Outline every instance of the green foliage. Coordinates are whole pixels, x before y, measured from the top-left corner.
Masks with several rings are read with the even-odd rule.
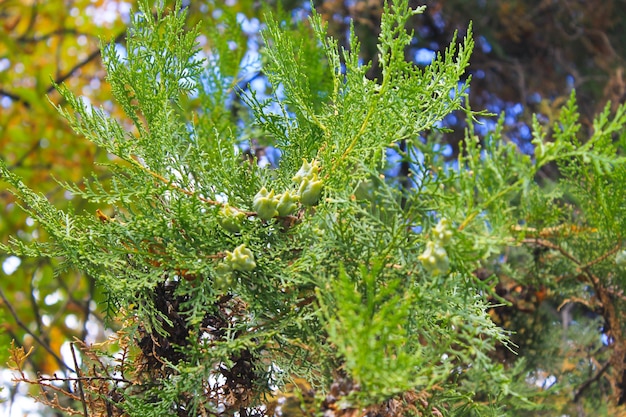
[[[394,394],[411,388],[416,381],[416,370],[420,369],[418,361],[420,357],[418,340],[407,343],[409,337],[415,338],[417,334],[409,335],[406,327],[397,325],[407,321],[413,300],[403,300],[399,297],[410,297],[410,294],[403,295],[398,289],[401,280],[392,276],[385,280],[386,286],[377,285],[376,281],[384,266],[380,260],[375,260],[369,272],[365,266],[361,267],[360,276],[355,279],[349,277],[340,265],[339,274],[331,289],[338,303],[336,313],[330,313],[328,319],[329,340],[335,343],[340,354],[344,356],[346,369],[360,386],[365,396]],[[422,377],[422,384],[426,384],[429,379]]]
[[[538,121],[533,127],[538,151],[534,162],[500,137],[502,124],[481,143],[470,127],[455,166],[445,162],[433,142],[424,143],[419,136],[464,104],[466,84],[461,81],[474,45],[470,33],[423,70],[405,61],[403,52],[413,36],[405,30],[406,21],[424,9],[410,9],[406,0],[385,6],[379,40],[381,80],[366,79],[367,65],[360,64],[358,40],[352,32],[349,50],[340,51],[326,34],[319,15],[292,31],[270,18],[265,32],[267,73],[276,94],[266,101],[251,93],[244,96],[258,129],[283,153],[277,169],[263,168],[241,156],[238,146],[252,131],[228,116],[226,102],[236,83],[239,61],[228,57],[231,29],[211,33],[216,52],[208,63],[197,58],[196,31],[183,32],[184,13],[150,9],[147,1],[141,2],[128,37],[126,57],[110,46],[102,47],[109,83],[130,124],[88,106],[65,87],[59,87],[68,107],[58,107],[75,131],[113,154],[109,179],[85,179],[84,185],[65,185],[77,196],[98,204],[108,215],[60,211],[28,187],[0,160],[0,174],[12,187],[28,214],[39,222],[52,239],[48,244],[14,239],[0,249],[23,256],[55,258],[94,277],[108,295],[108,312],[124,321],[123,338],[131,347],[118,366],[133,376],[115,387],[121,396],[111,405],[132,415],[196,415],[224,409],[229,413],[262,404],[274,385],[296,377],[307,379],[322,395],[335,383],[351,381],[342,401],[346,408],[370,407],[401,397],[417,410],[450,415],[514,415],[534,409],[522,362],[510,367],[496,361],[496,349],[513,348],[507,332],[494,324],[488,312],[493,284],[473,274],[480,267],[497,269],[493,256],[507,247],[522,245],[531,231],[573,222],[584,231],[561,236],[573,256],[547,262],[545,275],[572,274],[593,261],[594,273],[619,283],[622,275],[611,275],[614,258],[602,257],[625,235],[623,205],[609,196],[623,196],[624,157],[617,157],[613,137],[626,123],[624,106],[610,119],[608,109],[596,119],[594,135],[581,144],[574,94],[552,129],[552,143]],[[402,187],[384,176],[386,150],[395,149],[411,167],[412,188]],[[544,189],[534,181],[540,168],[556,162],[564,177],[558,192]],[[184,115],[184,102],[198,99],[203,111]],[[558,207],[566,195],[578,204],[580,213]]]

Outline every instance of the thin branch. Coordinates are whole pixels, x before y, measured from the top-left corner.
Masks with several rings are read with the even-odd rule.
[[[28,334],[51,355],[54,357],[58,364],[62,365],[68,370],[75,373],[76,371],[67,365],[59,355],[54,352],[50,346],[41,339],[38,335],[31,331],[25,323],[21,321],[17,313],[6,297],[1,287],[0,290],[0,297],[6,306],[18,326],[20,327]]]
[[[27,160],[29,156],[35,152],[40,148],[41,144],[41,140],[37,139],[38,140],[35,140],[32,146],[19,158],[8,168],[10,169],[14,169],[20,167],[21,167],[25,160]],[[0,89],[0,94],[2,93]]]
[[[210,205],[219,206],[223,206],[223,203],[205,198],[192,191],[188,190],[177,185],[170,180],[144,166],[138,161],[134,158],[130,158],[126,161],[133,163],[132,164],[166,185],[171,188],[191,197],[197,197],[201,201]],[[255,213],[250,212],[250,215],[254,215]]]
[[[569,259],[577,265],[581,267],[581,262],[576,258],[560,246],[555,244],[548,240],[539,238],[526,238],[522,240],[522,243],[530,244],[534,244],[556,250],[560,252],[564,256]]]
[[[188,196],[197,198],[199,200],[207,204],[220,207],[225,205],[225,203],[220,202],[203,197],[195,192],[191,191],[179,186],[172,181],[153,171],[143,165],[137,160],[133,157],[126,160],[143,171],[150,175],[154,178],[160,181],[169,187],[182,193]],[[248,217],[256,215],[256,212],[246,211],[233,207],[235,209],[243,213]]]
[[[601,262],[610,256],[618,252],[622,246],[620,242],[613,248],[609,251],[597,258],[593,260],[582,266],[581,265],[581,269],[585,270],[594,265]],[[621,239],[618,240],[621,241]]]
[[[288,314],[292,313],[292,311],[300,309],[306,306],[312,304],[316,299],[317,301],[317,296],[313,295],[314,296],[309,296],[301,300],[295,305],[293,310],[288,310],[284,311],[273,317],[271,321],[255,326],[249,329],[250,334],[258,331],[267,325],[276,322],[280,319],[284,317]]]
[[[46,261],[44,258],[43,262],[39,262],[32,273],[30,282],[29,283],[29,298],[31,306],[32,311],[34,316],[34,320],[38,332],[48,345],[49,341],[47,333],[43,331],[43,326],[42,319],[37,301],[35,298],[35,286],[34,281],[36,278],[37,273],[39,269]]]
[[[80,368],[78,364],[75,352],[74,343],[70,343],[70,347],[74,364],[75,365],[77,378],[78,379],[77,383],[82,404],[84,413],[84,417],[88,417],[88,413],[87,406],[84,393],[81,379]]]
[[[77,71],[97,58],[101,56],[101,50],[99,49],[94,51],[83,60],[76,64],[65,73],[59,76],[46,88],[45,93],[49,94],[54,91],[57,85],[62,83],[74,75]],[[16,94],[0,88],[0,95],[10,98],[15,102],[23,104],[25,107],[29,108],[30,104],[26,99]],[[125,39],[126,35],[125,31],[116,36],[113,41],[114,43],[118,43]]]
[[[25,33],[21,36],[25,36],[25,34],[30,32],[34,27],[37,19],[38,13],[38,1],[34,1],[32,5],[32,12],[30,16],[30,21],[29,19],[28,25],[24,32]]]
[[[586,388],[600,377],[606,370],[609,365],[612,365],[617,377],[617,382],[621,383],[623,378],[623,374],[626,367],[624,363],[624,357],[626,350],[626,346],[624,342],[621,323],[617,313],[616,308],[611,296],[617,293],[608,289],[602,282],[600,278],[591,271],[591,267],[597,263],[602,261],[620,248],[614,248],[587,264],[583,264],[571,254],[561,247],[545,239],[533,238],[522,240],[525,243],[532,243],[559,251],[564,256],[576,264],[578,268],[593,286],[602,307],[602,316],[609,326],[614,342],[610,360],[606,363],[596,375],[583,383],[575,395],[574,399],[575,403],[580,397]],[[623,395],[623,389],[619,389],[618,395]]]
[[[87,279],[89,288],[87,298],[84,302],[83,307],[83,312],[84,316],[82,329],[81,332],[81,340],[85,340],[87,336],[88,332],[87,326],[88,324],[89,318],[92,313],[91,308],[91,302],[93,299],[95,291],[95,280],[91,277],[85,274],[85,279]]]
[[[17,38],[16,40],[21,43],[36,43],[47,40],[55,36],[59,36],[71,34],[72,35],[76,35],[93,36],[88,33],[81,32],[75,29],[71,28],[60,28],[51,32],[37,36],[27,37],[23,35]]]
[[[585,390],[600,378],[608,368],[610,365],[610,361],[607,361],[597,373],[582,383],[576,392],[573,399],[575,403],[579,401],[581,397]]]
[[[101,51],[102,50],[98,49],[93,52],[86,58],[82,61],[73,66],[66,74],[62,75],[56,79],[55,79],[54,83],[49,86],[46,92],[48,94],[55,90],[57,84],[61,84],[62,83],[73,75],[77,71],[101,55]],[[125,31],[116,36],[112,43],[118,43],[122,41],[127,36]]]
[[[124,378],[119,378],[111,376],[94,376],[86,377],[88,376],[76,377],[62,377],[52,376],[54,377],[39,376],[37,381],[44,382],[72,382],[83,381],[87,382],[94,381],[106,381],[118,383],[134,384],[133,381],[128,380]],[[24,382],[37,384],[39,383],[29,380],[20,380],[20,382]]]
[[[24,104],[28,106],[28,103],[24,101],[24,99],[20,96],[14,93],[12,93],[1,88],[0,89],[0,95],[6,97],[10,98],[12,101],[17,102],[24,102]]]

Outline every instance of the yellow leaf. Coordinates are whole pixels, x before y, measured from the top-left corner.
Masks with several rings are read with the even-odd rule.
[[[33,350],[33,346],[32,345],[28,351],[29,352],[25,352],[24,347],[15,347],[15,342],[13,339],[11,342],[11,347],[9,348],[10,358],[9,362],[7,364],[10,369],[16,370],[23,374],[23,366],[25,361],[31,354]]]

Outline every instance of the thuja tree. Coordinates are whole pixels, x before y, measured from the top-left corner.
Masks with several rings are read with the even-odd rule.
[[[96,346],[78,345],[73,365],[62,373],[30,380],[23,365],[28,352],[11,350],[18,380],[36,382],[45,390],[61,391],[76,402],[64,411],[81,414],[155,416],[299,414],[314,415],[520,415],[525,411],[539,414],[525,363],[497,352],[516,349],[506,332],[494,324],[488,310],[498,300],[489,271],[513,271],[515,257],[498,257],[507,248],[545,251],[539,264],[545,277],[557,277],[572,301],[597,298],[606,322],[611,387],[595,391],[598,406],[609,397],[612,411],[618,409],[625,369],[621,314],[624,255],[620,245],[625,225],[623,183],[626,173],[615,136],[626,121],[623,106],[610,118],[608,110],[595,120],[593,136],[581,142],[574,95],[553,127],[534,124],[536,152],[532,159],[500,136],[500,127],[481,142],[469,127],[458,159],[446,162],[437,143],[441,119],[462,108],[470,119],[476,114],[464,106],[468,83],[461,80],[473,46],[470,32],[423,70],[405,61],[404,51],[413,36],[404,30],[407,20],[424,9],[410,9],[406,0],[385,7],[378,47],[381,79],[373,81],[365,77],[370,65],[359,60],[359,41],[352,35],[349,50],[340,50],[316,14],[293,30],[285,21],[267,18],[264,69],[274,95],[236,91],[240,60],[230,58],[232,31],[220,26],[211,35],[211,59],[199,59],[195,31],[184,31],[184,12],[156,10],[143,1],[129,31],[125,56],[111,46],[103,46],[103,55],[114,97],[129,119],[118,121],[59,86],[66,105],[58,107],[75,131],[111,153],[110,177],[63,185],[76,196],[99,204],[97,213],[61,212],[28,187],[0,161],[0,174],[51,238],[41,243],[11,239],[1,250],[21,256],[55,258],[62,268],[74,268],[93,276],[108,297],[103,306],[120,327],[112,341]],[[280,149],[278,166],[262,167],[241,148],[251,139]],[[536,174],[548,163],[559,166],[563,179],[549,187],[535,183]],[[388,153],[396,153],[411,169],[406,177],[388,176]],[[230,109],[233,94],[240,94],[250,113],[243,119]],[[277,392],[288,383],[297,394],[285,401]],[[199,103],[197,112],[186,114],[190,100]],[[587,363],[591,375],[607,369]],[[49,404],[62,406],[54,396],[43,397]],[[593,390],[601,374],[584,387]],[[70,390],[57,384],[70,381]]]

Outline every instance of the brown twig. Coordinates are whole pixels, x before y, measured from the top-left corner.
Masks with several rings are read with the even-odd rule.
[[[108,381],[118,383],[133,384],[133,382],[124,378],[118,378],[110,376],[92,376],[90,377],[86,376],[76,377],[59,377],[54,375],[52,376],[39,376],[37,381],[32,380],[28,379],[18,379],[19,382],[23,382],[33,384],[38,384],[41,382],[76,382],[80,380],[85,382],[96,381]]]
[[[51,355],[54,357],[58,364],[63,366],[71,372],[77,372],[67,365],[60,356],[55,353],[50,346],[41,339],[38,335],[31,331],[25,323],[21,321],[17,313],[6,297],[2,289],[0,287],[0,297],[6,306],[18,326],[20,327],[28,334]]]
[[[593,260],[582,266],[581,265],[581,269],[585,270],[596,264],[601,262],[610,256],[618,252],[622,246],[620,242],[613,248],[609,251],[597,258]],[[621,239],[617,239],[620,241],[621,243]]]
[[[522,240],[522,243],[530,244],[534,244],[556,250],[564,256],[569,259],[577,265],[580,266],[581,262],[576,258],[560,246],[555,244],[548,240],[539,238],[526,238]]]
[[[87,406],[83,389],[80,372],[80,368],[78,364],[75,352],[74,343],[70,343],[70,347],[74,364],[76,368],[77,382],[79,392],[81,401],[83,408],[84,413],[84,417],[88,417],[88,413]]]
[[[28,107],[29,107],[28,103],[24,101],[23,97],[20,96],[16,94],[0,88],[0,95],[8,98],[15,102],[22,102]]]
[[[597,373],[582,383],[576,392],[573,399],[575,403],[579,401],[581,396],[587,388],[601,377],[608,368],[610,364],[610,361],[607,361]]]

